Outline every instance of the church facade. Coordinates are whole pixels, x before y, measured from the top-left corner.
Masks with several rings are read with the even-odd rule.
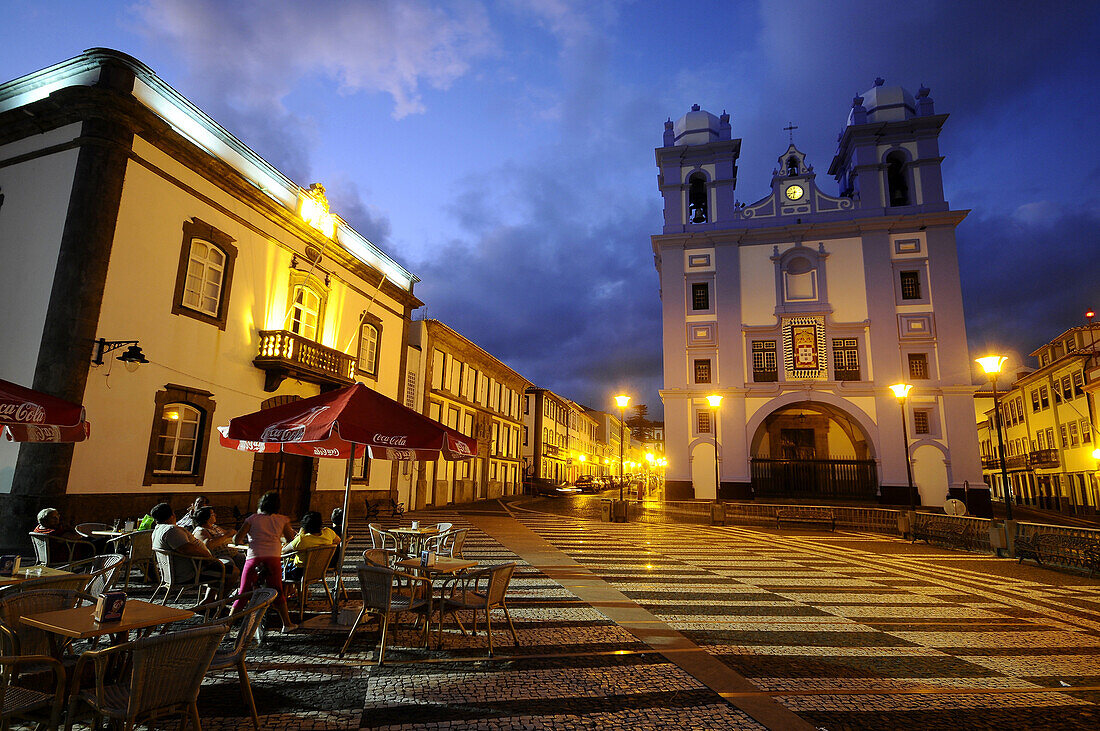
[[[741,140],[733,138],[729,115],[714,116],[696,106],[677,122],[666,121],[662,147],[655,150],[664,209],[663,232],[651,238],[662,296],[667,499],[801,499],[908,504],[907,445],[917,504],[942,505],[952,488],[983,486],[973,411],[973,388],[964,322],[954,230],[968,212],[951,210],[944,198],[938,137],[948,115],[935,113],[928,88],[913,94],[877,79],[873,88],[854,101],[828,172],[837,184],[830,193],[818,186],[816,171],[793,143],[779,157],[768,194],[750,205],[734,199]],[[889,387],[900,382],[914,387],[900,404]],[[722,396],[716,408],[706,398]]]

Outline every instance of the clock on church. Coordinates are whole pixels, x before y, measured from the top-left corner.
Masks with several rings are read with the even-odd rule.
[[[785,194],[788,199],[794,201],[799,200],[804,195],[804,191],[802,187],[798,185],[792,185],[786,188]]]

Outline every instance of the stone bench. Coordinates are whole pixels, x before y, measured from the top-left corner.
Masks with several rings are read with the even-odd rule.
[[[795,523],[827,524],[831,530],[835,531],[835,515],[832,510],[822,508],[802,507],[785,507],[776,509],[776,527],[779,528],[782,522]]]
[[[1053,565],[1087,569],[1091,579],[1095,572],[1100,571],[1100,541],[1090,538],[1048,533],[1041,533],[1031,537],[1017,536],[1015,540],[1015,553],[1019,563],[1026,558],[1034,559],[1038,565]]]

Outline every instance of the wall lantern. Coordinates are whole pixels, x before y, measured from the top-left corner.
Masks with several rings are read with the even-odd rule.
[[[100,338],[95,341],[95,354],[91,362],[96,365],[104,365],[103,356],[124,346],[130,346],[117,359],[125,364],[128,371],[132,372],[136,371],[138,365],[149,362],[144,355],[137,341],[110,341]]]

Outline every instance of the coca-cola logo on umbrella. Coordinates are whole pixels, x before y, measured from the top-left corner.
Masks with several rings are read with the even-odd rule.
[[[297,442],[302,441],[307,427],[323,412],[329,409],[328,405],[314,407],[304,414],[284,421],[275,423],[265,428],[261,436],[261,441],[270,442]]]
[[[385,435],[376,433],[372,441],[377,444],[398,447],[406,446],[408,438],[407,435]]]
[[[19,403],[6,403],[0,404],[0,421],[14,422],[19,423],[43,423],[46,419],[46,411],[44,407],[38,404],[31,402],[23,402]]]

